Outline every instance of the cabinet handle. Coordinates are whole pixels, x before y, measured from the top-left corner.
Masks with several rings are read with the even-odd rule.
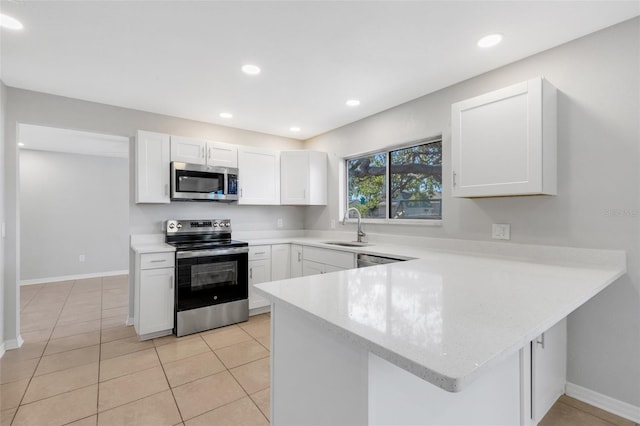
[[[456,185],[456,173],[457,172],[453,171],[453,186],[455,189]]]
[[[162,259],[160,260],[153,260],[149,262],[151,263],[162,263],[166,262],[166,259]]]
[[[252,268],[250,268],[249,271],[249,278],[252,279]]]
[[[539,339],[536,339],[536,344],[542,345],[541,346],[541,348],[544,349],[545,347],[545,333],[542,333]]]
[[[243,190],[244,189],[240,188],[240,198],[244,197],[243,196]]]
[[[301,262],[302,258],[301,260],[301,252],[298,252],[297,254],[298,262]]]
[[[211,148],[208,148],[208,159],[211,159],[212,157],[211,152]]]
[[[170,289],[173,290],[174,286],[174,279],[173,275],[170,275],[169,277],[170,285]]]
[[[260,252],[256,252],[255,255],[262,255],[267,253],[264,251]]]

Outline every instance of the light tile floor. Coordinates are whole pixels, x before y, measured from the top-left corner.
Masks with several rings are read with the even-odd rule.
[[[27,286],[21,288],[21,331],[25,342],[22,348],[7,352],[0,361],[0,425],[158,425],[235,425],[256,426],[269,424],[269,315],[252,316],[248,322],[180,338],[169,336],[139,343],[132,327],[124,325],[128,312],[128,276],[119,276]],[[541,422],[540,426],[640,426],[631,422],[563,395]]]
[[[128,276],[119,276],[27,286],[21,288],[21,333],[25,342],[21,349],[8,351],[0,360],[0,425],[190,425],[269,425],[269,337],[270,317],[266,315],[253,316],[248,322],[180,338],[170,336],[143,342],[138,341],[133,327],[125,325],[128,312]]]

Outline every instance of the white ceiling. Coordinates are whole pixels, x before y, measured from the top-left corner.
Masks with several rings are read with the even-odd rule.
[[[317,135],[640,14],[640,1],[256,1],[2,1],[0,10],[21,20],[26,28],[19,32],[2,29],[0,75],[5,85],[301,139]],[[481,36],[495,32],[504,33],[504,43],[486,51],[475,45]],[[264,72],[250,78],[239,70],[244,63],[258,64]],[[345,106],[346,99],[359,98],[362,105],[352,108]],[[228,121],[217,116],[223,110],[235,115]],[[289,131],[291,125],[303,128],[298,134]]]

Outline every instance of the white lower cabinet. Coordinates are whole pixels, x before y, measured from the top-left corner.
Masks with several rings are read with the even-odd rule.
[[[558,323],[531,342],[531,386],[532,398],[531,417],[534,425],[541,421],[544,416],[558,399],[565,392],[566,378],[567,338],[566,318]]]
[[[268,307],[270,305],[269,301],[256,293],[253,289],[254,285],[264,282],[271,281],[271,245],[261,245],[259,246],[250,246],[248,268],[249,266],[249,309],[252,310]]]
[[[295,244],[291,244],[290,257],[290,277],[294,278],[303,276],[303,266],[302,261],[303,263],[303,246]]]
[[[291,257],[290,253],[291,249],[291,244],[277,244],[271,246],[271,281],[287,279],[291,277],[290,265],[291,261]]]
[[[349,252],[306,246],[302,248],[302,275],[305,276],[320,274],[356,268],[355,253]]]
[[[161,336],[171,334],[174,326],[174,299],[175,295],[174,282],[174,252],[161,252],[159,253],[143,253],[136,256],[134,327],[140,339],[143,340]]]

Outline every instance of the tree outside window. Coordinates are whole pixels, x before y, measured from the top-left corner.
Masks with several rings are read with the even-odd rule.
[[[442,143],[440,138],[427,142],[423,140],[415,145],[404,148],[372,154],[346,160],[348,189],[347,207],[356,207],[364,218],[391,219],[403,220],[410,219],[438,220],[442,218]],[[387,203],[387,193],[391,201]]]

